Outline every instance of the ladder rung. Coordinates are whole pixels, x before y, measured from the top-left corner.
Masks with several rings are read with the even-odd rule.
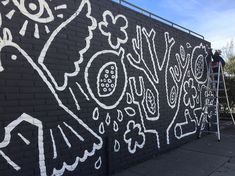
[[[225,89],[220,89],[214,88],[210,88],[211,91],[218,91],[216,90],[221,91],[225,91]]]
[[[217,105],[209,104],[205,104],[205,106],[210,107],[215,107],[219,105]]]
[[[215,131],[211,131],[205,130],[207,131],[203,130],[200,132],[205,133],[213,133],[217,134],[219,132]]]
[[[217,82],[219,81],[209,81],[210,84],[214,83],[215,84],[219,83]],[[219,84],[222,84],[224,82],[221,80],[220,79]]]
[[[218,125],[218,123],[216,122],[210,122],[210,124],[214,125]]]

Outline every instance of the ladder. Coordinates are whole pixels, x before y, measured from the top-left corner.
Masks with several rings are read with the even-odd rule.
[[[219,114],[220,116],[220,102],[222,99],[226,101],[227,107],[233,123],[235,126],[235,121],[232,113],[232,109],[230,107],[225,81],[222,65],[220,62],[212,63],[212,61],[209,65],[209,68],[207,74],[207,88],[206,92],[205,103],[204,112],[199,133],[199,138],[201,137],[202,133],[215,133],[219,141],[221,140],[220,127],[220,122],[219,124],[220,119]]]

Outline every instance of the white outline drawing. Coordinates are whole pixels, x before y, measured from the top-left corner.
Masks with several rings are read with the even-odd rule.
[[[118,117],[117,118],[119,122],[122,122],[123,120],[123,115],[122,111],[118,109],[117,111],[118,113]]]
[[[121,44],[125,44],[128,40],[128,36],[126,30],[128,27],[128,22],[127,18],[123,15],[120,15],[120,14],[114,17],[112,13],[113,12],[111,12],[107,10],[103,13],[103,21],[99,23],[99,28],[101,32],[103,35],[108,37],[108,41],[110,46],[114,49],[118,49],[119,48]],[[125,21],[125,25],[121,27],[120,26],[120,31],[122,31],[124,33],[125,37],[124,39],[118,38],[117,39],[117,43],[116,45],[112,43],[112,34],[111,32],[107,32],[102,29],[103,27],[107,28],[109,24],[107,20],[107,16],[109,16],[112,20],[113,25],[116,24],[120,17],[121,18]]]
[[[120,144],[119,141],[115,139],[114,146],[114,152],[119,152],[121,147],[120,148]]]
[[[207,77],[205,77],[205,80],[201,80],[204,74],[203,74],[207,68],[207,64],[206,59],[207,55],[206,46],[205,47],[202,43],[198,46],[197,46],[193,49],[193,53],[191,57],[191,71],[193,75],[193,76],[198,83],[199,84],[205,84],[207,81]],[[197,58],[193,58],[195,57],[195,52],[197,55],[198,53]]]
[[[178,122],[174,128],[175,137],[178,139],[184,138],[184,137],[192,135],[196,133],[197,131],[197,124],[196,120],[192,119],[192,118],[188,109],[186,109],[184,113],[185,118],[185,122],[179,123]],[[191,127],[192,127],[193,125],[194,129],[190,128]],[[189,130],[193,130],[189,132],[188,132]],[[191,125],[190,127],[188,126]]]
[[[92,116],[92,117],[96,122],[99,118],[99,110],[97,106],[93,111]]]
[[[151,123],[152,123],[151,118],[149,120],[144,104],[145,106],[144,100],[145,102],[145,89],[143,77],[140,76],[139,79],[140,86],[140,90],[138,93],[137,89],[136,84],[136,79],[135,77],[131,77],[130,76],[129,81],[131,92],[132,97],[133,101],[133,104],[137,105],[139,110],[139,114],[141,118],[141,122],[145,133],[151,133],[155,135],[156,137],[157,148],[160,148],[160,144],[159,135],[156,129],[148,129],[148,127],[146,125],[147,122],[146,119]]]
[[[124,108],[125,111],[128,116],[132,117],[136,115],[136,113],[135,109],[134,109],[131,107],[128,107]]]
[[[108,97],[112,95],[115,92],[117,84],[118,74],[118,70],[117,66],[115,62],[109,62],[105,64],[100,68],[100,69],[97,76],[97,90],[99,97]],[[111,75],[110,70],[107,70],[107,67],[110,66],[111,64],[114,68],[113,73],[114,71],[113,75]],[[101,76],[102,74],[106,76],[103,80]],[[106,89],[106,91],[105,93],[104,89]],[[103,90],[102,93],[101,92],[102,89]],[[107,91],[110,93],[106,93]],[[109,71],[110,72],[106,72],[108,71]],[[104,73],[105,71],[105,75]],[[103,83],[103,87],[102,85]]]
[[[89,97],[88,96],[84,91],[79,83],[76,82],[76,84],[80,90],[83,95],[85,96],[86,100],[90,101]]]
[[[11,141],[12,131],[20,124],[24,122],[26,122],[38,128],[38,146],[39,162],[38,160],[40,172],[41,176],[46,176],[46,170],[45,159],[44,150],[43,127],[42,122],[37,119],[36,119],[29,115],[24,113],[18,118],[9,124],[4,128],[5,130],[5,136],[2,142],[0,142],[0,149],[4,148],[8,146],[9,145]],[[0,150],[0,154],[5,158],[9,165],[10,165],[17,171],[18,171],[22,168],[20,166],[15,163],[1,150]]]
[[[107,126],[109,126],[111,122],[111,118],[109,113],[107,113],[106,116],[105,122]]]
[[[132,120],[128,122],[127,127],[126,133],[125,131],[123,138],[124,136],[124,140],[128,145],[128,151],[132,154],[134,154],[136,152],[137,148],[143,149],[142,148],[144,147],[145,143],[145,135],[142,131],[141,125],[140,124],[136,124],[135,121]],[[130,131],[134,129],[137,128],[138,130],[138,134],[140,137],[141,135],[143,139],[142,143],[138,143],[138,141],[134,141],[134,145],[132,149],[132,140],[134,139],[130,138],[126,139],[128,138],[126,138],[128,133],[132,132]],[[132,123],[133,129],[130,129],[130,126]]]
[[[126,95],[127,100],[126,101],[128,105],[129,103],[129,105],[133,103],[132,97],[130,93],[127,92]]]
[[[34,29],[35,27],[34,33],[34,37],[37,39],[41,38],[40,37],[39,26],[37,25],[44,25],[45,32],[48,34],[50,33],[50,30],[47,24],[48,24],[54,21],[55,20],[55,16],[54,16],[52,11],[50,8],[48,3],[44,0],[37,1],[38,5],[37,4],[32,2],[28,4],[28,8],[34,13],[31,13],[27,10],[25,0],[19,0],[21,1],[16,0],[12,0],[12,1],[14,5],[17,9],[23,15],[27,18],[24,22],[19,32],[19,33],[21,36],[25,36],[27,29],[29,21],[29,20],[33,22],[34,22]],[[14,10],[10,10],[5,16],[10,20],[11,20],[16,12],[16,9],[12,9]],[[55,11],[67,9],[67,5],[65,3],[54,8]],[[6,1],[2,1],[2,4],[5,6],[11,2],[7,0]],[[57,17],[59,18],[63,18],[63,14],[58,14]],[[46,17],[41,17],[44,16],[45,16],[46,13]]]
[[[79,64],[81,64],[82,63],[84,59],[83,56],[86,51],[90,48],[90,41],[93,37],[93,30],[95,30],[97,26],[97,23],[95,19],[91,15],[91,5],[89,0],[82,0],[82,1],[79,7],[74,14],[65,21],[62,23],[54,30],[44,46],[42,50],[38,59],[38,63],[39,63],[50,78],[54,85],[57,90],[62,91],[67,87],[69,77],[75,77],[80,72],[80,68]],[[62,85],[58,85],[58,84],[55,79],[52,75],[50,71],[44,63],[44,60],[46,56],[48,50],[54,39],[60,32],[63,28],[64,28],[75,19],[78,17],[85,6],[87,6],[88,14],[87,12],[86,17],[92,21],[92,25],[88,27],[89,35],[85,40],[86,42],[86,47],[79,51],[79,54],[80,58],[76,61],[74,63],[75,70],[71,73],[64,73],[64,82]]]
[[[79,125],[87,131],[99,141],[99,143],[94,143],[93,146],[92,151],[88,151],[86,150],[81,158],[80,157],[76,157],[76,159],[74,163],[70,165],[64,162],[63,167],[59,170],[58,170],[54,168],[52,176],[53,175],[59,175],[64,174],[65,170],[70,171],[74,171],[80,162],[84,162],[87,158],[94,155],[96,151],[101,149],[103,145],[103,141],[101,137],[99,136],[86,124],[76,115],[67,107],[63,104],[52,85],[43,72],[34,62],[32,58],[17,44],[13,42],[12,41],[12,36],[10,30],[4,27],[3,32],[3,38],[0,38],[0,53],[4,47],[12,47],[18,50],[35,71],[36,71],[42,80],[47,86],[51,92],[58,104],[60,108],[61,108],[66,112],[79,123],[76,125]],[[41,166],[40,169],[43,170],[42,175],[45,175],[46,166]],[[4,70],[2,66],[0,64],[0,68],[2,67],[3,71]],[[39,146],[42,147],[39,149],[43,148],[43,146]]]
[[[118,52],[111,50],[105,50],[98,52],[94,55],[92,57],[89,61],[85,69],[85,71],[84,76],[86,85],[89,93],[92,98],[93,99],[94,99],[99,106],[105,109],[112,109],[116,108],[122,99],[125,94],[126,89],[127,85],[127,74],[124,62],[124,54],[125,52],[123,48],[120,48]],[[119,58],[121,60],[117,60],[117,62],[120,62],[122,66],[124,77],[122,81],[117,80],[117,82],[121,82],[123,85],[123,89],[121,94],[118,99],[114,102],[110,104],[104,103],[100,101],[103,99],[99,99],[99,97],[95,95],[95,94],[92,90],[89,81],[89,70],[92,66],[92,64],[97,57],[104,55],[107,54],[112,54]],[[96,79],[97,81],[98,79],[99,74]],[[118,68],[119,71],[122,69]],[[114,58],[115,57],[111,58],[114,59]],[[110,102],[111,101],[107,102],[110,103]],[[111,97],[114,98],[116,97]],[[105,98],[104,96],[103,98]]]
[[[166,130],[167,136],[167,144],[170,144],[170,139],[169,134],[170,136],[170,131],[172,128],[178,115],[180,108],[181,101],[184,88],[183,86],[185,85],[185,80],[188,73],[188,71],[192,65],[192,61],[195,59],[193,58],[198,56],[195,54],[201,54],[201,52],[196,51],[199,49],[203,49],[204,47],[201,43],[199,46],[195,46],[192,51],[191,57],[186,57],[186,65],[184,70],[185,70],[181,78],[182,82],[179,88],[178,99],[176,105],[177,103],[177,108],[175,112],[175,114],[169,126],[168,126]],[[199,81],[195,78],[198,84],[204,84],[203,82]],[[191,48],[191,46],[188,42],[187,44],[187,48]],[[196,125],[198,123],[196,119],[195,121]],[[191,68],[191,72],[193,71]],[[194,106],[196,105],[192,105],[190,106]],[[194,80],[191,78],[190,78],[190,79]],[[182,65],[181,63],[180,65]]]
[[[168,67],[170,58],[171,50],[175,42],[174,38],[170,38],[168,31],[164,33],[165,41],[165,52],[164,57],[161,63],[160,63],[156,50],[155,40],[156,36],[156,31],[153,29],[150,30],[150,32],[147,32],[146,28],[143,27],[143,28],[137,25],[136,28],[137,37],[132,39],[132,46],[134,51],[138,58],[134,58],[134,57],[130,52],[127,56],[128,59],[131,65],[137,69],[143,71],[144,73],[147,77],[147,79],[151,84],[154,89],[154,93],[155,91],[158,97],[159,95],[158,90],[156,86],[157,85],[159,84],[159,78],[158,73],[164,71],[165,71],[165,77],[167,76]],[[143,47],[143,35],[148,43],[148,47],[151,58],[151,68],[147,65],[145,60],[149,58],[144,58]],[[157,103],[157,110],[158,116],[153,116],[150,112],[150,117],[147,118],[150,120],[158,120],[160,114],[159,113],[159,99],[157,96],[156,101],[157,99],[156,105]],[[170,106],[169,100],[167,80],[167,78],[165,78],[166,79],[161,81],[165,81],[166,85],[167,93],[167,99]]]
[[[186,107],[187,106],[191,106],[189,107],[193,109],[195,106],[195,100],[197,96],[196,86],[195,88],[194,84],[194,80],[191,78],[189,80],[184,82],[183,88],[184,92],[183,101]],[[195,93],[192,94],[188,92],[189,91],[191,92],[193,89]],[[188,99],[186,102],[186,97],[188,97]],[[186,84],[187,86],[187,91],[186,89]]]
[[[69,87],[69,90],[72,96],[77,109],[79,112],[81,110],[80,105],[79,105],[77,100],[72,89]]]
[[[100,169],[102,165],[102,160],[100,156],[96,162],[95,161],[95,165],[94,165],[96,170],[99,170]]]
[[[147,89],[145,97],[146,101],[146,106],[149,112],[153,115],[156,113],[157,109],[156,109],[157,107],[154,94],[153,93],[150,89]]]
[[[26,145],[30,145],[30,141],[24,137],[21,133],[16,134],[23,140]]]
[[[105,133],[104,124],[102,121],[99,126],[99,132],[100,134],[104,134]]]
[[[56,159],[58,155],[57,154],[57,147],[56,146],[54,137],[52,129],[50,129],[50,134],[53,146],[53,159]]]
[[[118,123],[115,121],[113,121],[113,130],[114,132],[118,132],[119,128]]]

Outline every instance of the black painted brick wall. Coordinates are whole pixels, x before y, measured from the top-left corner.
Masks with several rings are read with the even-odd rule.
[[[200,127],[203,116],[207,64],[206,59],[208,42],[108,0],[79,0],[75,1],[44,0],[40,1],[28,1],[23,4],[16,1],[0,1],[0,157],[0,175],[30,175],[85,175],[106,175],[114,173],[150,158],[155,155],[176,147],[195,138]]]

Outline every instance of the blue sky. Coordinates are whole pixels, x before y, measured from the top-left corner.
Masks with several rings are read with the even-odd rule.
[[[217,49],[221,49],[227,45],[232,39],[235,40],[235,0],[127,0],[132,3],[156,14],[166,19],[185,27],[202,35],[206,37],[204,38],[212,43],[212,48]]]

